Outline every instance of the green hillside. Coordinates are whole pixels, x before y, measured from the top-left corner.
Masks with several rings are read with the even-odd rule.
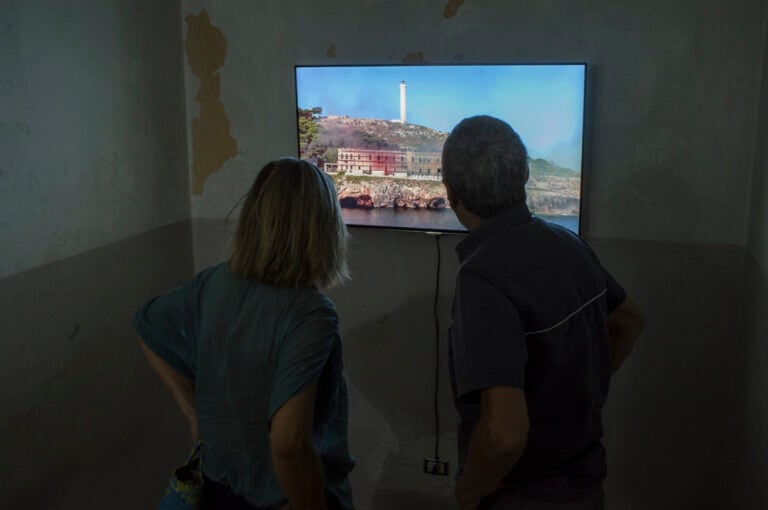
[[[557,165],[545,159],[538,158],[529,160],[530,175],[537,178],[550,177],[578,178],[578,172]]]
[[[302,157],[318,157],[335,163],[335,149],[342,147],[351,147],[367,149],[390,150],[412,150],[424,152],[440,152],[448,134],[424,126],[376,119],[362,119],[347,117],[317,117],[315,121],[317,129],[310,143],[302,146]]]
[[[302,158],[309,159],[314,158],[331,163],[337,162],[337,148],[348,147],[377,150],[412,150],[424,152],[440,152],[448,134],[425,126],[377,119],[364,119],[341,116],[332,116],[322,117],[320,109],[300,111],[300,120],[304,121],[304,135],[300,137]],[[538,158],[529,160],[531,177],[540,180],[556,178],[578,179],[578,172],[557,165],[547,160]]]

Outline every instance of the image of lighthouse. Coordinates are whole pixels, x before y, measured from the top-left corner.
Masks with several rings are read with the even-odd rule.
[[[399,119],[390,120],[391,126],[385,136],[390,139],[392,131],[400,131],[406,136],[394,148],[370,148],[363,145],[338,147],[336,164],[325,164],[325,171],[339,172],[352,176],[389,177],[403,179],[437,181],[441,180],[441,153],[437,151],[427,151],[414,147],[409,141],[413,140],[411,130],[426,129],[426,128],[407,124],[407,86],[405,80],[400,80],[399,85]],[[338,123],[350,122],[367,131],[372,138],[386,133],[374,132],[380,125],[367,119],[356,119],[333,117],[330,119]],[[438,134],[441,147],[444,135]],[[395,127],[404,124],[402,128]]]
[[[404,124],[407,122],[406,111],[406,85],[405,80],[401,81],[399,86],[400,88],[400,123]]]

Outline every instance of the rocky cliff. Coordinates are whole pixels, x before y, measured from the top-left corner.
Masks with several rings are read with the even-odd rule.
[[[560,195],[555,193],[530,191],[528,193],[528,206],[533,213],[541,215],[578,215],[580,205],[578,197]]]
[[[416,181],[404,179],[376,178],[336,175],[334,178],[341,207],[366,209],[379,208],[427,209],[443,209],[449,207],[444,188],[440,182],[428,181]],[[542,180],[530,182],[527,190],[528,204],[533,213],[544,215],[577,215],[579,211],[578,179],[548,179],[547,186],[542,189]]]
[[[361,178],[338,176],[335,183],[339,199],[342,207],[351,208],[362,208],[366,209],[377,208],[432,209],[442,209],[448,207],[444,189],[440,182],[424,181],[418,181],[398,179]]]

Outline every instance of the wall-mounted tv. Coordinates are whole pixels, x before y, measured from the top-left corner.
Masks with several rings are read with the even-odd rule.
[[[335,183],[346,223],[351,226],[455,232],[465,231],[450,209],[441,180],[441,150],[448,133],[463,118],[480,114],[492,115],[506,121],[519,133],[529,152],[530,178],[527,187],[528,206],[534,214],[562,225],[578,233],[580,218],[586,64],[505,65],[419,65],[299,66],[295,68],[299,157],[311,161],[331,176]]]

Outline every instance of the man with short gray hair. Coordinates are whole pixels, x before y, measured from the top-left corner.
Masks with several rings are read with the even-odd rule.
[[[607,472],[601,414],[607,395],[610,378],[625,360],[644,326],[639,308],[605,269],[585,241],[567,229],[532,216],[527,207],[525,188],[529,172],[527,151],[518,134],[505,122],[485,115],[464,119],[452,131],[443,147],[443,180],[452,209],[470,234],[456,247],[461,264],[458,270],[451,324],[449,363],[451,382],[459,418],[459,474],[455,493],[462,509],[532,509],[591,510],[603,508],[602,484]]]

